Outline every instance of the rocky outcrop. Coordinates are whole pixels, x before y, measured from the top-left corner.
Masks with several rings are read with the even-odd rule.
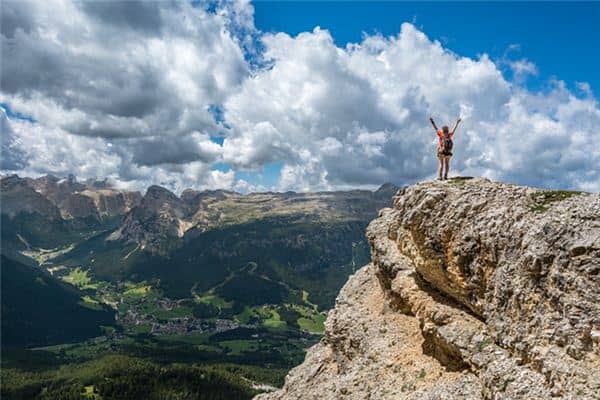
[[[62,179],[49,175],[38,178],[21,178],[16,175],[2,177],[2,199],[5,203],[2,209],[3,214],[13,216],[21,212],[33,212],[56,219],[62,218],[68,220],[82,218],[88,218],[99,221],[103,219],[124,215],[134,207],[140,203],[142,195],[138,192],[123,191],[110,187],[106,181],[96,181],[90,180],[80,184],[72,174],[67,179]]]
[[[0,202],[2,214],[12,218],[21,213],[35,213],[51,220],[58,220],[61,218],[59,209],[50,201],[42,195],[37,192],[29,185],[28,181],[15,175],[4,177],[0,180]]]
[[[109,241],[118,240],[137,243],[141,249],[146,249],[150,252],[165,255],[180,244],[175,240],[181,237],[192,226],[187,218],[189,211],[188,205],[173,193],[162,187],[154,185],[149,188],[139,204],[128,213],[122,225],[108,237]]]
[[[58,207],[63,218],[67,219],[88,218],[99,220],[125,214],[141,201],[141,194],[137,192],[122,191],[113,188],[105,181],[88,180],[83,182],[78,182],[75,176],[71,175],[64,179],[50,175],[46,175],[36,179],[24,178],[28,185]]]
[[[46,175],[35,179],[25,178],[34,189],[60,208],[62,203],[66,202],[71,195],[85,190],[86,186],[84,184],[77,182],[75,175],[70,175],[66,178],[62,179],[51,175]]]
[[[600,399],[600,195],[540,190],[497,183],[482,179],[456,180],[422,183],[402,190],[395,196],[393,208],[384,209],[368,228],[367,235],[371,246],[372,262],[352,276],[337,298],[335,307],[328,316],[324,338],[308,352],[304,363],[291,371],[282,390],[257,397],[262,400],[287,399]]]
[[[89,198],[93,203],[95,210],[100,218],[108,217],[109,218],[121,215],[124,215],[140,203],[142,198],[141,194],[136,191],[120,191],[109,188],[104,188],[95,190],[87,189],[81,192],[80,195]]]
[[[73,193],[68,195],[61,201],[60,206],[61,214],[65,219],[90,218],[96,220],[100,220],[100,214],[92,198],[89,197],[80,193]]]

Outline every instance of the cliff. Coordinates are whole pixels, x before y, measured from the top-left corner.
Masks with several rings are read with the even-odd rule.
[[[173,193],[162,187],[154,185],[148,188],[146,193],[137,206],[128,213],[120,227],[109,236],[108,240],[119,240],[136,243],[143,249],[147,248],[156,253],[165,255],[178,246],[175,240],[182,237],[185,232],[192,224],[185,218],[189,212],[187,205]]]
[[[540,190],[492,182],[483,179],[457,180],[423,183],[398,191],[392,208],[383,209],[367,230],[373,261],[353,275],[341,291],[328,316],[324,338],[308,351],[305,361],[289,373],[283,390],[257,396],[259,400],[333,399],[600,399],[600,195]]]
[[[21,213],[36,213],[44,216],[51,220],[58,220],[61,218],[59,209],[50,201],[27,184],[27,182],[15,175],[0,178],[0,195],[1,213],[11,218]]]
[[[125,214],[140,202],[141,196],[140,192],[121,191],[110,187],[106,182],[88,181],[80,184],[72,174],[64,180],[50,175],[43,176],[35,179],[31,178],[21,178],[16,175],[12,175],[1,178],[2,189],[3,214],[13,217],[21,212],[37,213],[43,216],[49,216],[53,219],[61,219],[69,220],[81,218],[90,218],[94,220],[98,220],[120,216]]]

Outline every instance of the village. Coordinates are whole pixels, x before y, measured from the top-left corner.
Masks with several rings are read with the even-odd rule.
[[[158,312],[147,312],[148,303],[153,300],[151,296],[150,299],[140,299],[140,303],[132,305],[123,313],[118,313],[116,317],[118,321],[128,330],[135,332],[142,332],[157,335],[193,335],[205,333],[218,333],[242,327],[249,328],[256,328],[256,324],[241,324],[231,319],[213,318],[209,319],[196,317],[190,312],[186,315],[173,316],[165,318],[169,313],[178,314],[173,310],[186,310],[185,305],[193,301],[189,299],[181,299],[175,300],[168,298],[161,298],[156,301],[156,308]]]

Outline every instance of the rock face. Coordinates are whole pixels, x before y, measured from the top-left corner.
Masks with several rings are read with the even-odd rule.
[[[184,201],[168,190],[159,186],[154,185],[149,187],[145,195],[138,206],[134,207],[127,215],[120,228],[109,236],[108,240],[120,240],[137,243],[143,249],[147,249],[154,253],[166,254],[178,245],[173,241],[182,237],[191,225],[186,218],[189,213],[188,208]]]
[[[83,190],[80,194],[88,198],[92,201],[95,211],[100,218],[105,217],[113,217],[126,214],[130,210],[141,202],[142,197],[140,193],[136,191],[120,191],[108,188],[94,190],[90,189]]]
[[[61,218],[59,209],[50,201],[31,187],[26,180],[14,175],[3,177],[0,181],[1,186],[0,190],[1,210],[2,214],[12,218],[21,213],[37,213],[51,220],[57,220]]]
[[[50,214],[53,219],[62,218],[68,220],[82,218],[89,218],[96,220],[124,215],[141,201],[141,194],[137,192],[121,191],[110,187],[106,182],[88,181],[80,184],[72,174],[67,179],[62,179],[49,175],[38,178],[21,178],[16,175],[4,177],[0,180],[2,184],[2,199],[4,203],[2,213],[6,215],[13,216],[21,212],[34,212],[45,216]],[[58,210],[59,216],[55,215]]]
[[[23,179],[30,186],[60,209],[61,216],[66,219],[83,218],[91,218],[97,220],[123,215],[140,202],[142,195],[138,192],[121,191],[110,187],[105,181],[92,181],[78,182],[74,176],[70,175],[65,180],[49,175],[34,179],[28,178]]]
[[[428,182],[403,189],[394,197],[394,207],[382,210],[367,230],[373,261],[353,275],[338,296],[335,307],[328,315],[324,339],[308,351],[305,362],[291,371],[282,390],[256,397],[262,400],[286,399],[600,399],[600,195],[546,191],[491,182],[483,179]]]

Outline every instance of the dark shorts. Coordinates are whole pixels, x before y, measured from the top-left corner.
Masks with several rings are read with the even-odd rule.
[[[438,158],[452,157],[451,156],[453,155],[452,152],[450,152],[438,151],[437,154]]]

